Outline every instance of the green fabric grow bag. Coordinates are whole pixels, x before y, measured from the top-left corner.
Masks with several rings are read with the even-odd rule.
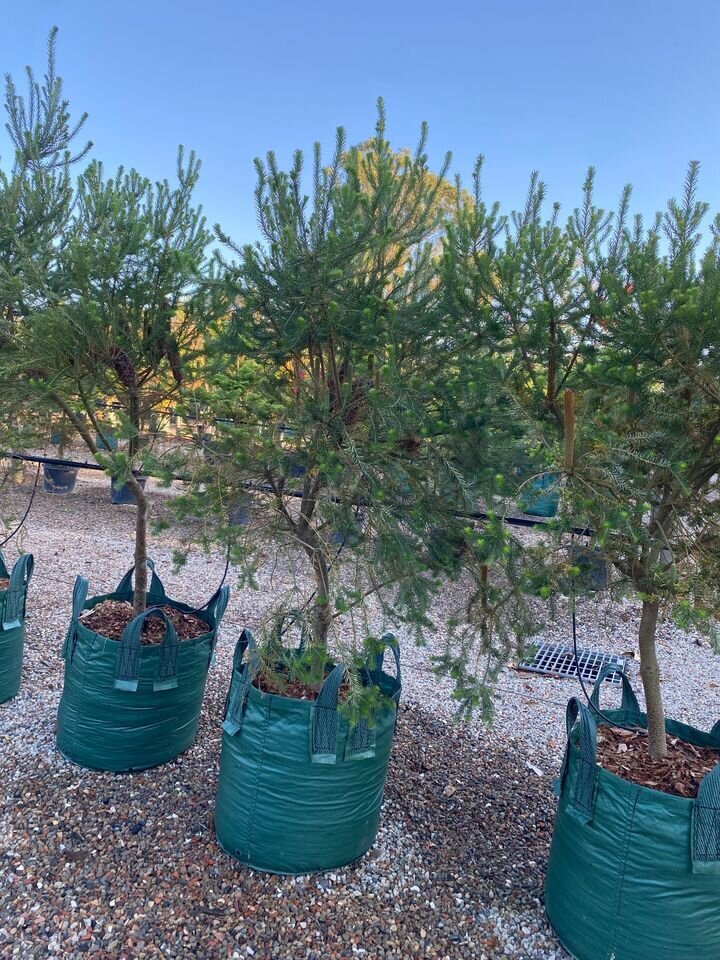
[[[33,556],[29,554],[24,554],[18,558],[13,567],[12,572],[8,572],[4,559],[0,552],[0,579],[9,579],[8,587],[0,590],[0,704],[18,695],[21,684],[25,630],[25,612],[27,588],[32,575],[34,563]]]
[[[231,685],[226,703],[215,819],[217,837],[221,847],[232,856],[256,870],[287,874],[300,874],[337,868],[358,859],[368,850],[376,838],[401,686],[398,644],[390,634],[382,639],[391,648],[397,665],[397,679],[384,672],[382,653],[367,671],[366,682],[377,684],[389,700],[370,726],[364,721],[352,727],[338,709],[338,691],[345,673],[344,665],[337,665],[328,676],[315,703],[261,692],[252,683],[258,668],[258,658],[250,631],[244,630],[236,647]],[[245,650],[251,654],[244,663]]]
[[[518,508],[527,515],[545,518],[553,517],[557,514],[560,498],[560,479],[558,475],[553,473],[545,473],[529,482],[527,486],[523,488],[518,501]]]
[[[64,686],[58,712],[57,747],[66,758],[88,768],[120,772],[145,769],[167,762],[191,747],[197,730],[208,669],[211,662],[218,628],[230,594],[227,585],[218,590],[204,607],[197,609],[167,598],[162,584],[151,563],[152,575],[147,597],[148,609],[129,624],[119,642],[94,632],[79,622],[81,614],[106,600],[132,600],[132,568],[112,593],[87,599],[88,581],[78,576],[74,587],[72,619],[62,652],[65,662]],[[179,642],[173,627],[159,607],[166,604],[196,615],[208,624],[208,632],[196,638]],[[162,645],[140,645],[140,631],[145,618],[158,615],[167,624]]]
[[[709,960],[720,957],[720,763],[704,778],[696,800],[670,795],[626,781],[596,765],[596,725],[606,721],[574,697],[567,708],[568,743],[560,786],[560,797],[547,874],[545,896],[547,915],[559,939],[576,960]],[[666,724],[668,733],[695,745],[720,749],[720,723],[709,734],[670,719]],[[604,711],[610,720],[621,724],[648,726],[626,677],[621,710]],[[597,707],[603,673],[592,696]]]

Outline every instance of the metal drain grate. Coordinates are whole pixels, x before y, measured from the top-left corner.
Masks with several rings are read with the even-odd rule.
[[[561,645],[544,642],[538,648],[532,661],[522,663],[518,666],[518,670],[560,677],[578,677],[573,648]],[[606,681],[613,684],[621,684],[621,675],[626,666],[626,658],[609,654],[593,649],[579,649],[577,664],[581,678],[590,683],[595,682],[601,669],[608,664],[617,667],[616,671],[607,677]]]

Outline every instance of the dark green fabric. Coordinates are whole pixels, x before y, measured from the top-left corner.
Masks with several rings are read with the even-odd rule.
[[[601,730],[605,720],[575,698],[568,705],[569,736],[546,882],[545,897],[548,918],[563,945],[578,960],[701,960],[720,957],[720,765],[704,778],[697,801],[686,799],[630,783],[595,765],[595,726]],[[639,711],[634,693],[626,680],[621,709],[602,711],[612,722],[647,727],[647,716]],[[669,734],[696,745],[720,749],[720,729],[707,733],[668,719],[666,726]],[[597,707],[601,681],[592,695]]]
[[[228,601],[229,587],[222,587],[203,608],[196,609],[168,598],[153,568],[147,606],[168,605],[197,615],[208,624],[208,631],[200,637],[178,643],[173,627],[160,611],[149,609],[129,625],[120,641],[109,639],[86,628],[79,620],[81,613],[106,600],[132,600],[132,569],[123,579],[115,592],[87,599],[87,580],[77,577],[73,598],[73,615],[64,646],[65,672],[63,691],[58,712],[57,747],[65,757],[87,768],[124,772],[143,769],[164,763],[190,748],[197,730],[208,669],[212,658],[218,627]],[[167,623],[163,644],[140,646],[140,630],[146,616],[159,616]]]
[[[345,671],[341,664],[331,671],[315,703],[260,692],[252,683],[259,663],[250,631],[244,631],[236,649],[232,679],[226,705],[215,819],[218,842],[226,852],[254,869],[282,874],[298,874],[338,868],[359,858],[370,848],[376,836],[401,687],[398,647],[391,634],[383,638],[397,660],[397,679],[384,672],[382,655],[367,671],[366,682],[377,684],[389,701],[371,724],[361,722],[353,728],[337,708],[339,686]]]
[[[535,478],[523,487],[518,502],[518,508],[528,515],[546,518],[554,517],[558,509],[560,497],[560,481],[557,474],[547,473]]]
[[[16,696],[19,692],[21,684],[25,630],[25,613],[27,590],[35,564],[31,554],[22,554],[15,563],[11,572],[8,571],[4,558],[0,552],[0,579],[9,579],[9,587],[0,590],[0,704]]]

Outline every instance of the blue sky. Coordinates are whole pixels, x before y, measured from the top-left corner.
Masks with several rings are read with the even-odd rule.
[[[634,207],[649,215],[680,189],[688,160],[702,161],[702,197],[720,209],[720,69],[717,65],[720,10],[718,0],[574,0],[447,0],[442,4],[365,2],[216,0],[212,3],[154,0],[101,3],[96,0],[37,0],[4,4],[0,37],[0,70],[18,76],[28,62],[42,73],[46,34],[54,23],[60,27],[57,62],[74,110],[90,112],[87,132],[110,173],[121,162],[153,178],[173,175],[177,143],[196,150],[204,162],[198,197],[211,223],[219,220],[240,243],[255,238],[252,158],[272,148],[286,165],[298,145],[308,153],[318,138],[329,150],[337,124],[345,125],[351,143],[371,135],[377,95],[386,99],[390,139],[396,147],[414,144],[421,119],[430,123],[430,158],[438,166],[446,149],[453,150],[453,169],[468,179],[476,153],[486,154],[485,193],[508,208],[521,204],[531,169],[537,169],[567,213],[577,203],[585,170],[590,162],[598,168],[598,200],[613,209],[623,183],[634,183]],[[0,133],[0,163],[8,160],[7,140]]]

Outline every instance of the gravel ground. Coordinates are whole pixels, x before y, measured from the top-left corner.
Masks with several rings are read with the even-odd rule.
[[[455,723],[447,686],[430,673],[427,649],[403,645],[404,694],[378,843],[360,864],[321,877],[277,878],[242,869],[215,846],[211,820],[219,756],[219,724],[239,625],[259,626],[274,594],[267,571],[260,571],[260,591],[233,591],[195,745],[179,759],[149,772],[122,776],[85,771],[63,760],[54,749],[55,714],[62,684],[62,664],[58,656],[67,623],[74,575],[89,576],[92,594],[111,589],[127,568],[134,511],[110,505],[106,479],[83,473],[75,494],[62,499],[39,492],[23,535],[23,546],[36,554],[36,570],[30,593],[24,684],[20,696],[0,710],[0,957],[93,956],[111,958],[179,957],[337,960],[387,958],[557,960],[567,957],[543,919],[542,886],[554,811],[550,782],[561,761],[564,702],[579,690],[575,682],[536,678],[508,669],[500,677],[495,728]],[[720,662],[700,639],[663,623],[659,642],[669,713],[708,728],[715,721]],[[152,553],[170,595],[199,605],[214,591],[225,564],[219,556],[192,555],[180,574],[171,574],[171,556],[179,532],[172,529],[152,539]],[[620,653],[633,650],[638,615],[637,604],[604,602],[585,605],[579,613],[580,643]],[[21,515],[30,490],[27,486],[3,491],[3,502]],[[563,643],[569,640],[568,624],[561,619],[546,632]],[[462,587],[451,585],[437,603],[438,619]],[[151,493],[155,512],[162,512],[166,493]],[[13,561],[15,540],[4,552]]]

